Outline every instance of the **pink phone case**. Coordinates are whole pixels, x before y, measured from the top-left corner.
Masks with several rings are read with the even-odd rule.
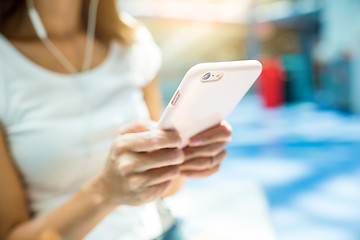
[[[262,69],[260,62],[253,60],[248,61],[217,62],[211,63],[202,63],[194,66],[187,72],[178,88],[164,112],[159,122],[158,127],[166,130],[174,129],[178,131],[182,139],[181,147],[185,147],[188,143],[188,139],[200,132],[219,123],[223,120],[231,113],[259,76]],[[207,74],[210,73],[210,78]]]

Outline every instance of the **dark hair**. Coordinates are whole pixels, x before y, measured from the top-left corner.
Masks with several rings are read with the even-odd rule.
[[[116,7],[116,0],[100,0],[97,13],[96,36],[99,40],[107,43],[112,40],[117,40],[126,45],[130,45],[135,42],[135,37],[134,28],[127,25],[122,21]],[[0,32],[4,34],[10,31],[16,31],[16,30],[27,15],[26,10],[26,0],[0,0]],[[81,13],[82,24],[85,30],[88,19],[88,11],[91,0],[83,0],[82,15]]]
[[[10,0],[12,1],[4,0],[0,0],[0,32],[4,32],[3,31],[7,22],[14,16],[16,16],[16,26],[20,23],[24,16],[25,6],[26,3],[25,0]]]

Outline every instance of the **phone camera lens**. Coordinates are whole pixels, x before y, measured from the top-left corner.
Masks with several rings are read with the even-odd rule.
[[[211,74],[209,73],[207,73],[203,76],[203,80],[206,80],[210,78]]]

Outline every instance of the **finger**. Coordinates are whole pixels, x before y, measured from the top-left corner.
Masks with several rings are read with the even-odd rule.
[[[139,153],[135,154],[138,155],[137,160],[137,165],[135,169],[135,171],[140,172],[149,171],[147,170],[153,169],[160,168],[168,166],[181,165],[184,161],[184,156],[183,152],[179,149],[163,149],[152,152],[140,154],[142,153]]]
[[[232,129],[230,125],[225,121],[224,121],[219,124],[200,133],[190,138],[189,145],[192,146],[201,146],[206,145],[217,142],[229,142],[231,139],[231,135]]]
[[[129,133],[119,136],[116,140],[116,153],[120,154],[121,153],[128,150],[136,152],[148,152],[160,149],[167,148],[176,148],[180,145],[181,139],[179,135],[176,131],[165,131],[156,129],[151,131],[136,133]]]
[[[220,165],[222,161],[226,156],[226,152],[224,151],[216,156],[215,157],[215,162],[212,161],[211,157],[203,157],[192,159],[183,163],[180,167],[181,172],[186,171],[201,171],[210,169]]]
[[[219,143],[215,143],[204,146],[194,147],[187,147],[184,149],[183,149],[185,156],[185,160],[186,160],[199,157],[209,157],[218,155],[219,153],[223,151],[227,143],[225,142],[217,142]]]
[[[187,177],[194,178],[202,178],[207,177],[219,171],[220,165],[214,168],[201,171],[192,171],[190,170],[186,171],[182,171],[181,174]]]
[[[165,167],[157,169],[153,169],[141,174],[139,173],[131,175],[128,179],[131,189],[135,190],[143,188],[160,184],[165,182],[170,181],[180,176],[180,168],[177,166],[171,166],[169,167]]]
[[[142,120],[138,120],[130,122],[122,126],[118,129],[118,134],[120,135],[128,133],[135,133],[148,131],[156,128],[156,122],[149,119],[140,119]]]
[[[147,153],[142,153],[128,152],[124,153],[120,161],[116,161],[120,174],[124,176],[133,173],[139,173],[147,171],[151,169],[162,168],[162,167],[179,165],[184,162],[184,156],[183,151],[179,149],[174,148],[172,149],[163,149]]]

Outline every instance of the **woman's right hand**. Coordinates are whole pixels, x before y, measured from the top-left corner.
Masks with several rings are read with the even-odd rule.
[[[154,200],[162,196],[168,189],[172,180],[176,179],[180,174],[179,165],[184,162],[184,156],[182,150],[178,148],[180,141],[179,135],[174,131],[165,131],[153,128],[155,122],[149,121],[144,122],[134,122],[120,129],[116,136],[108,159],[104,170],[98,179],[105,190],[106,197],[109,201],[118,205],[122,204],[129,205],[140,205]]]

